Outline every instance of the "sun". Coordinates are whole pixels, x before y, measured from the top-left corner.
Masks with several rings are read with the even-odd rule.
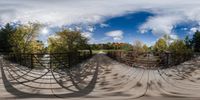
[[[41,30],[41,34],[45,35],[49,33],[49,32],[48,28],[44,28]]]

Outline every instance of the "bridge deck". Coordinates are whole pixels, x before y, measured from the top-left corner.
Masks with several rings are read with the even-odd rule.
[[[200,96],[200,57],[194,59],[168,69],[146,70],[148,69],[136,68],[130,67],[124,64],[119,63],[111,59],[103,54],[99,54],[70,70],[50,69],[45,69],[41,70],[33,69],[32,70],[25,67],[13,64],[0,58],[0,62],[1,66],[0,71],[0,100],[7,99],[28,99],[32,100],[34,99],[38,100],[45,99],[58,99],[87,100],[122,100],[126,99],[153,100],[157,99],[168,100],[172,99],[189,100],[189,99],[194,100],[194,99],[199,100]]]

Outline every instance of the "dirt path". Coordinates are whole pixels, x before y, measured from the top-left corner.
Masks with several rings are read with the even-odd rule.
[[[174,99],[179,100],[200,100],[200,57],[184,63],[178,66],[173,67],[168,69],[148,70],[137,68],[130,67],[112,60],[112,59],[101,53],[102,54],[95,55],[94,57],[70,70],[66,70],[64,71],[59,69],[31,70],[22,66],[15,64],[11,64],[11,63],[0,58],[0,95],[0,100],[7,99],[29,99],[33,100],[50,99],[57,99],[84,100],[130,100],[134,99],[143,100],[153,100],[157,99],[168,100]]]

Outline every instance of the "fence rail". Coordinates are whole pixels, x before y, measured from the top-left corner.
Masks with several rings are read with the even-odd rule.
[[[167,68],[171,66],[177,65],[183,62],[192,58],[193,56],[192,54],[176,53],[171,53],[167,52],[163,53],[155,53],[151,52],[141,53],[137,53],[133,51],[128,51],[130,52],[124,51],[111,51],[107,53],[107,55],[115,60],[120,61],[118,62],[124,63],[130,66],[136,67],[151,68]]]
[[[59,53],[30,53],[32,54],[24,53],[17,53],[19,54],[13,53],[9,53],[5,54],[4,52],[4,58],[18,64],[31,68],[31,69],[36,68],[45,68],[49,67],[49,68],[53,67],[64,68],[69,68],[91,57],[93,55],[90,52],[86,51],[80,51],[82,52],[77,52]]]

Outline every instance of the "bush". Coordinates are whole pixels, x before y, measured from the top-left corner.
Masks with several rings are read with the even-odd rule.
[[[176,64],[178,64],[185,61],[190,59],[192,55],[192,50],[186,46],[187,45],[183,42],[185,41],[180,40],[176,40],[178,41],[174,41],[174,42],[170,44],[169,49],[169,50],[172,54],[171,59],[172,57],[172,61]]]

